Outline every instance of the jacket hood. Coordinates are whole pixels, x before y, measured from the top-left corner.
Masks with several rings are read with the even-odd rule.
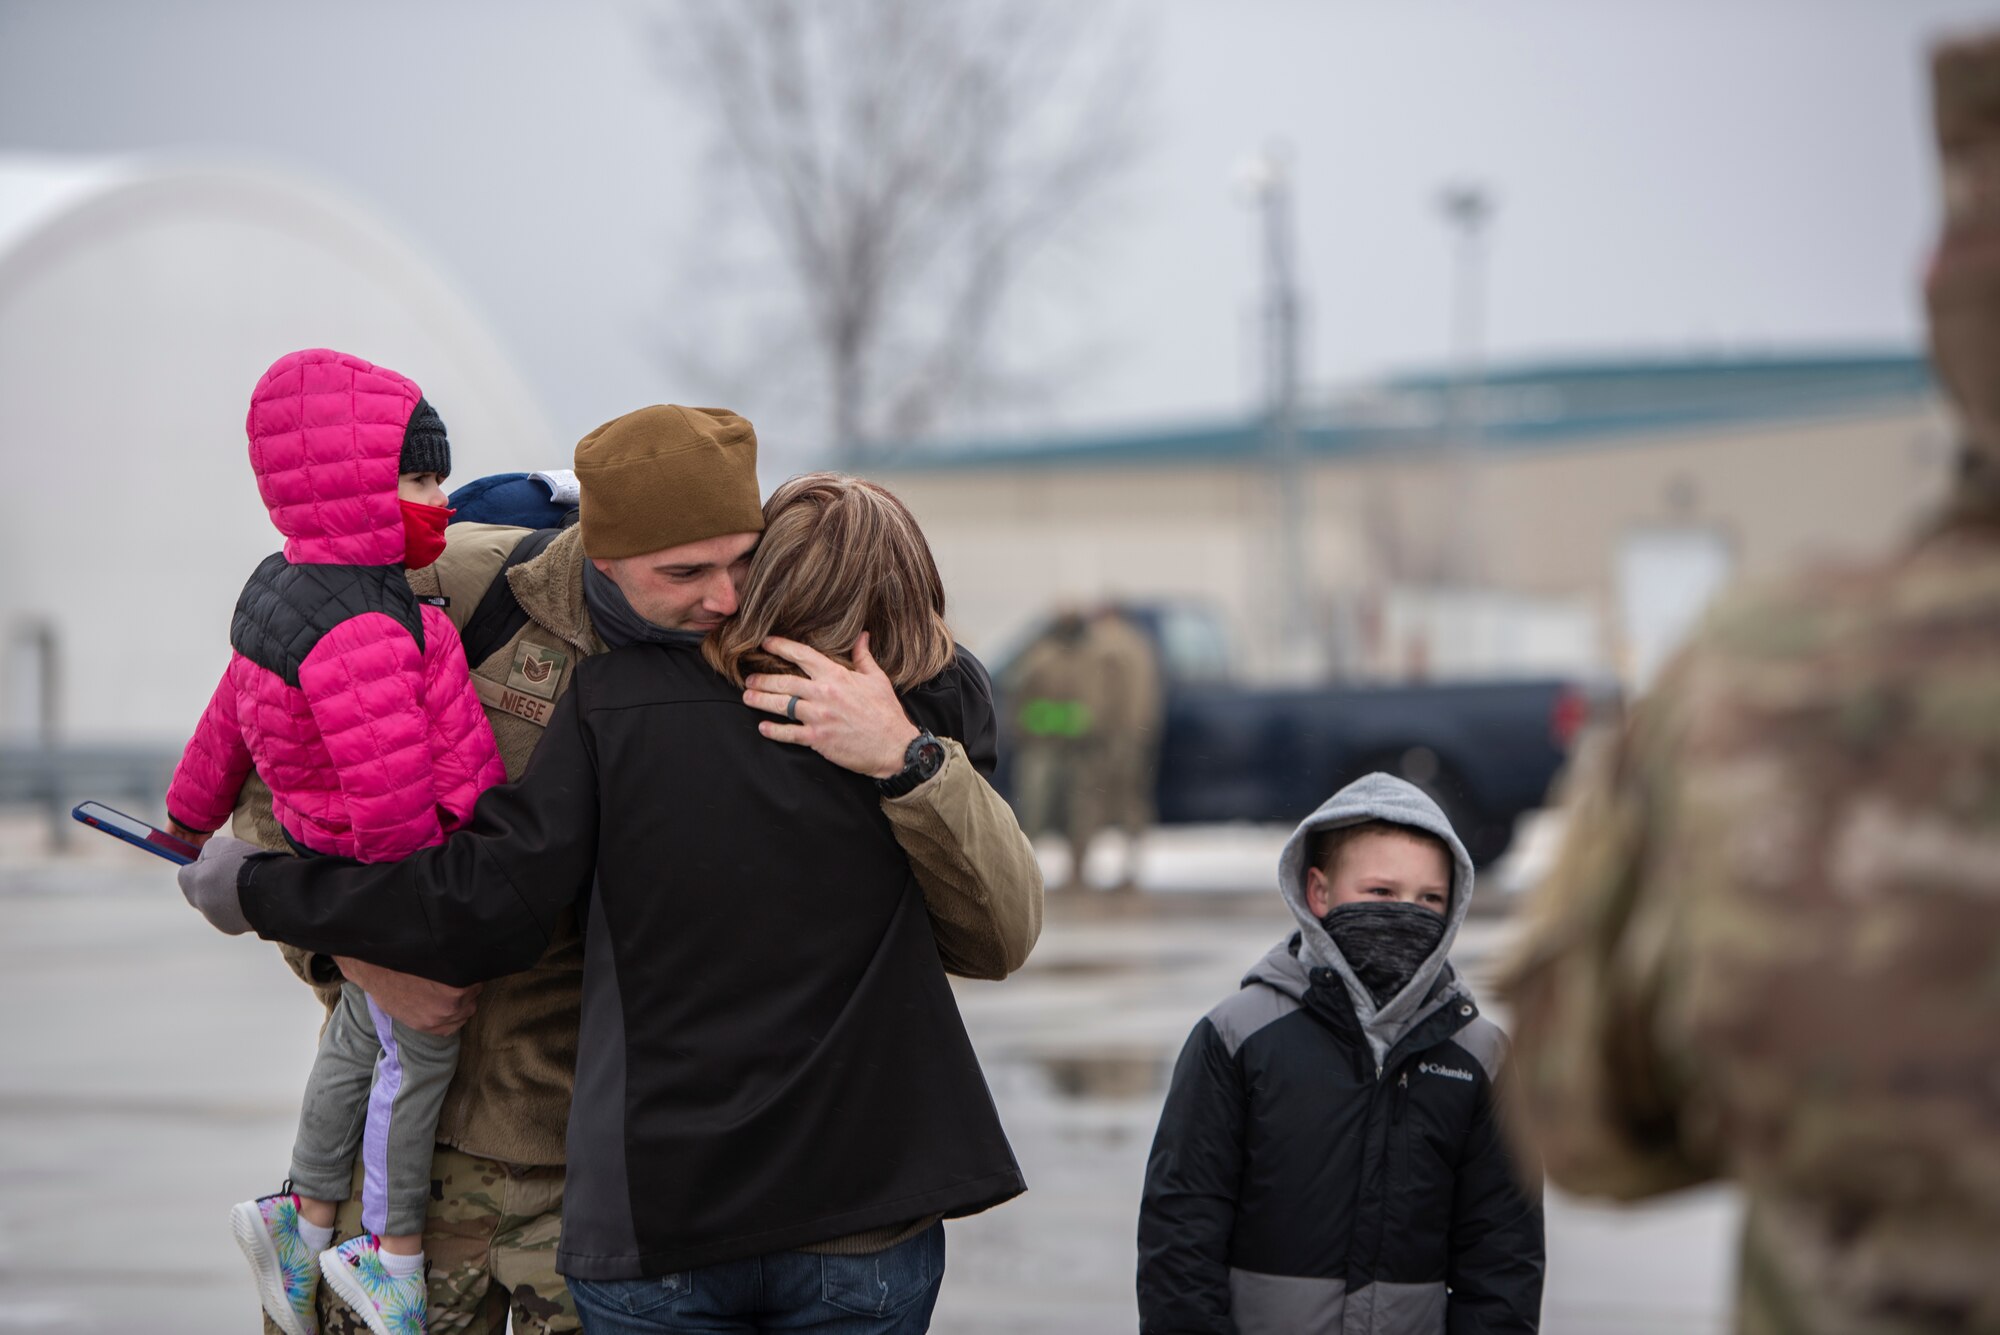
[[[1412,783],[1378,772],[1361,777],[1338,792],[1298,826],[1280,853],[1279,889],[1300,929],[1295,985],[1302,988],[1311,968],[1330,968],[1343,981],[1378,1063],[1405,1033],[1464,990],[1446,961],[1468,911],[1475,881],[1471,858],[1437,804]],[[1452,895],[1441,940],[1400,992],[1380,1008],[1307,904],[1304,892],[1308,853],[1317,833],[1376,819],[1423,830],[1442,839],[1453,857]],[[1287,976],[1274,951],[1248,978],[1292,991],[1280,980]],[[1289,955],[1289,942],[1280,946]]]
[[[284,557],[293,564],[387,565],[403,562],[406,542],[396,487],[405,434],[423,395],[407,377],[352,356],[321,348],[293,352],[275,362],[256,383],[246,421],[250,460],[273,523],[285,537]]]

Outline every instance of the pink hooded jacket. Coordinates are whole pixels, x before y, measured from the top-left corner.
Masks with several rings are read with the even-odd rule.
[[[211,831],[225,822],[253,765],[272,791],[277,819],[296,842],[314,851],[372,861],[394,860],[437,842],[467,819],[481,791],[505,779],[495,742],[470,678],[459,636],[443,610],[416,600],[404,575],[405,533],[396,489],[405,434],[422,396],[410,380],[354,357],[318,348],[289,354],[270,367],[254,389],[247,422],[250,458],[265,503],[286,544],[255,571],[238,602],[231,628],[232,658],[178,765],[166,799],[171,817],[190,830]]]

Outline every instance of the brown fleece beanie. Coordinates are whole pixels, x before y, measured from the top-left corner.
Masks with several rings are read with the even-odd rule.
[[[580,521],[586,555],[600,560],[648,553],[728,534],[763,531],[764,526],[755,469],[756,441],[752,424],[728,410],[655,404],[609,421],[580,439],[573,459],[581,490]]]

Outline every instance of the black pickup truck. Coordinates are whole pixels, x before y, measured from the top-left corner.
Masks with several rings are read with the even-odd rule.
[[[1541,806],[1576,734],[1607,694],[1579,680],[1543,679],[1396,685],[1380,684],[1253,688],[1233,682],[1227,640],[1219,621],[1200,606],[1144,603],[1124,610],[1151,637],[1164,672],[1166,707],[1158,770],[1157,811],[1162,823],[1255,822],[1294,824],[1353,778],[1378,770],[1400,775],[1428,791],[1442,806],[1476,861],[1484,866],[1506,851],[1518,816]],[[1004,666],[994,673],[1002,719],[1008,719]],[[999,782],[1004,793],[1009,775],[1004,750]]]

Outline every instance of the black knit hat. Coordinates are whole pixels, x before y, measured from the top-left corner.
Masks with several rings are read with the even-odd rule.
[[[420,473],[436,473],[441,478],[447,476],[450,470],[450,447],[443,422],[428,400],[420,398],[407,423],[398,468],[399,474]]]

